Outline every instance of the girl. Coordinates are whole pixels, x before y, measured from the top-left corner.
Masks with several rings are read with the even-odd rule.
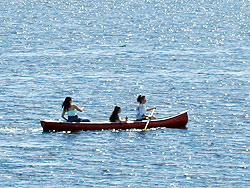
[[[89,121],[91,120],[87,119],[78,118],[77,111],[83,112],[82,111],[86,108],[80,108],[76,105],[72,103],[72,98],[70,97],[66,97],[62,105],[63,110],[62,114],[62,118],[69,122],[91,122]],[[68,119],[64,117],[66,112],[68,116]]]
[[[114,110],[111,114],[110,119],[109,117],[110,122],[122,123],[126,123],[128,119],[127,115],[125,120],[121,120],[121,119],[118,115],[120,112],[121,114],[121,107],[119,106],[115,106]]]
[[[139,104],[136,109],[137,112],[136,117],[136,121],[140,121],[148,119],[157,119],[153,116],[150,116],[146,115],[146,111],[150,111],[154,109],[156,109],[156,107],[146,109],[145,102],[146,104],[146,100],[145,96],[139,95],[137,99],[137,101]]]

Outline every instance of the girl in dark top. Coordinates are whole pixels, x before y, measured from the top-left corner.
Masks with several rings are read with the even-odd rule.
[[[118,114],[121,113],[121,107],[119,106],[115,106],[115,107],[112,113],[111,114],[110,119],[109,117],[110,122],[122,123],[126,123],[128,119],[127,115],[125,120],[123,120],[121,119]]]

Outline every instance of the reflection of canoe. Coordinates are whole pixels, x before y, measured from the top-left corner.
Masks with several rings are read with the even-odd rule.
[[[41,123],[41,127],[42,125],[44,131],[46,132],[53,131],[74,131],[85,130],[83,131],[90,130],[95,130],[116,129],[142,129],[145,127],[147,120],[143,121],[129,121],[126,123],[118,123],[104,122],[106,121],[100,122],[71,122],[73,123],[51,120],[42,120]],[[173,128],[186,129],[186,125],[188,121],[188,119],[187,110],[176,115],[166,118],[162,118],[150,121],[148,128],[155,128],[160,127]]]

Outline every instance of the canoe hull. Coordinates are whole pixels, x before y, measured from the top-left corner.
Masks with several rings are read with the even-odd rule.
[[[93,130],[97,130],[118,129],[143,129],[145,126],[147,121],[130,121],[127,123],[121,123],[99,122],[71,122],[73,123],[68,122],[64,122],[48,120],[42,120],[41,123],[44,132],[57,131],[77,131],[84,130],[82,131]],[[186,125],[188,121],[188,118],[187,111],[186,111],[173,116],[150,121],[150,122],[147,129],[152,128],[162,127],[171,128],[186,129]]]

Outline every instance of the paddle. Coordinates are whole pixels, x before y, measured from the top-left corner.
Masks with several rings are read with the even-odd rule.
[[[149,118],[143,130],[144,132],[146,130],[150,121],[150,118]],[[152,117],[155,110],[156,109],[153,109],[151,114],[151,118]]]

